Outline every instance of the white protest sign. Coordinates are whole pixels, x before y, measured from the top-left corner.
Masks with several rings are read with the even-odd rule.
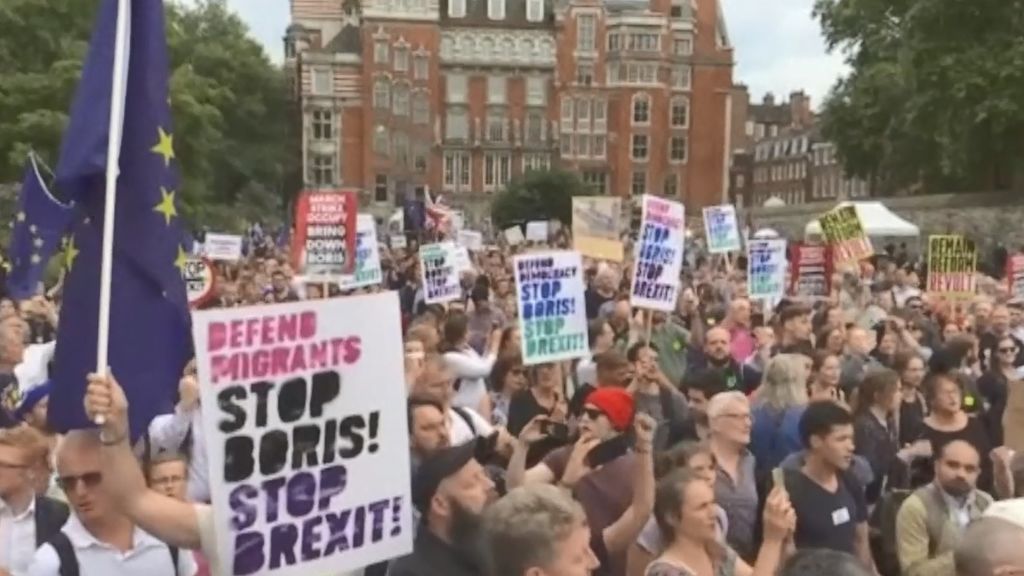
[[[741,242],[734,205],[728,204],[718,206],[704,207],[703,216],[708,251],[712,253],[727,253],[741,250]]]
[[[482,249],[483,245],[483,236],[480,232],[469,230],[460,230],[458,234],[458,244],[474,251]]]
[[[207,259],[199,257],[190,257],[186,259],[182,274],[186,287],[188,302],[193,307],[202,305],[213,297],[213,291],[215,284],[215,272],[213,266]]]
[[[521,322],[521,345],[524,364],[529,365],[584,357],[590,354],[588,338],[582,259],[579,252],[562,251],[556,252],[526,254],[515,257],[513,262],[519,315]]]
[[[405,395],[401,364],[402,351],[398,296],[393,292],[345,298],[204,311],[193,314],[193,331],[202,396],[203,438],[209,460],[209,474],[216,541],[224,575],[299,576],[341,573],[412,552],[413,535]]]
[[[787,266],[786,254],[787,244],[785,239],[750,239],[747,245],[748,263],[748,293],[750,298],[759,299],[779,299],[785,294]]]
[[[456,268],[460,274],[464,272],[469,272],[473,270],[473,264],[467,247],[463,246],[455,246]]]
[[[635,258],[630,298],[631,306],[667,312],[675,311],[680,282],[685,234],[685,213],[683,204],[645,194],[642,198],[642,212],[641,225],[635,249]]]
[[[503,231],[506,241],[511,245],[517,245],[523,243],[525,239],[520,226],[516,225],[508,228]]]
[[[214,233],[206,233],[203,248],[205,256],[213,260],[235,261],[241,259],[242,253],[243,238],[239,235],[235,235]]]
[[[527,223],[526,230],[526,239],[535,242],[545,242],[548,240],[549,224],[547,221],[532,221]]]
[[[462,293],[459,276],[460,272],[459,254],[456,246],[453,242],[444,242],[421,246],[419,253],[422,273],[422,282],[425,304],[431,304],[444,303],[459,299]]]
[[[402,249],[406,248],[407,244],[406,237],[403,235],[397,235],[389,237],[390,247],[394,249]]]
[[[343,289],[353,289],[373,285],[380,284],[383,279],[378,241],[376,235],[376,226],[373,216],[369,214],[357,214],[357,229],[356,260],[353,274],[340,276],[339,287]]]

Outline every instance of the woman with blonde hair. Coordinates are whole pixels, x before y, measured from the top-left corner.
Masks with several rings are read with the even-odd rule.
[[[752,412],[753,422],[750,449],[756,459],[758,472],[762,474],[774,469],[789,455],[803,449],[799,431],[799,421],[808,402],[807,384],[811,363],[806,356],[794,354],[780,354],[770,360],[765,370],[761,385],[752,399]]]

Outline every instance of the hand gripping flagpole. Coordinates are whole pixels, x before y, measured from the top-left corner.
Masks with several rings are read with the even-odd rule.
[[[106,375],[109,371],[108,358],[110,323],[111,290],[117,186],[126,94],[128,49],[130,37],[131,0],[118,0],[118,6],[112,79],[110,116],[109,123],[106,171],[103,231],[97,347],[97,373]],[[94,417],[95,424],[103,425],[105,421],[104,415],[100,414]]]

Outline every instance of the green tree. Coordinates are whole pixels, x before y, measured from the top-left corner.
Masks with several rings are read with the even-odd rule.
[[[893,190],[922,184],[930,191],[1008,188],[1023,183],[1020,177],[1024,166],[1024,0],[816,0],[814,9],[830,49],[842,51],[852,71],[835,85],[823,108],[824,135],[836,142],[845,168],[854,175],[872,179],[878,188]]]
[[[249,220],[271,221],[283,214],[283,206],[290,196],[287,184],[299,165],[291,132],[291,109],[284,70],[270,62],[259,43],[250,37],[246,25],[219,0],[204,0],[191,7],[169,2],[166,6],[168,47],[171,60],[171,95],[175,124],[176,153],[181,163],[182,184],[179,193],[183,210],[193,225],[222,230],[238,230]],[[0,182],[19,182],[26,152],[34,148],[49,165],[55,166],[70,104],[79,79],[99,0],[4,0],[0,5],[0,132]]]
[[[500,228],[523,222],[534,220],[558,220],[567,226],[571,226],[572,210],[572,197],[592,193],[590,189],[582,182],[576,173],[558,169],[546,171],[531,171],[509,183],[506,189],[496,195],[492,203],[492,221]]]

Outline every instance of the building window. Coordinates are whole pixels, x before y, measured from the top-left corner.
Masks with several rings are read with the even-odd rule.
[[[684,136],[677,136],[679,135],[670,137],[670,161],[675,162],[685,162],[687,159],[687,138]]]
[[[576,16],[577,50],[583,52],[594,52],[596,44],[595,42],[596,32],[596,16],[592,14],[581,14]]]
[[[506,186],[511,177],[511,156],[506,154],[486,154],[484,158],[484,189],[491,190]]]
[[[632,123],[635,125],[645,125],[650,123],[650,98],[645,94],[638,94],[634,96],[632,104]]]
[[[672,128],[684,128],[688,127],[689,114],[688,113],[689,109],[687,100],[683,98],[673,98],[671,102],[670,111],[670,123]]]
[[[427,94],[421,91],[418,91],[413,94],[412,111],[413,122],[419,124],[425,124],[429,123],[429,102]]]
[[[633,51],[645,51],[649,52],[654,51],[660,51],[660,36],[656,33],[631,33],[627,35],[626,49]]]
[[[526,104],[529,106],[544,106],[547,102],[547,78],[542,76],[530,76],[526,78]]]
[[[469,130],[468,111],[463,107],[453,107],[448,110],[445,129],[446,139],[451,140],[468,140],[469,136]]]
[[[327,68],[314,68],[312,71],[312,90],[314,95],[329,95],[333,93],[332,86],[333,79],[332,76],[332,70]]]
[[[528,22],[542,22],[544,15],[544,0],[526,0],[526,17]]]
[[[448,7],[449,17],[458,18],[466,17],[466,0],[448,0]]]
[[[503,20],[505,17],[505,0],[487,0],[488,12],[488,18],[492,20]]]
[[[335,185],[336,159],[334,154],[312,154],[310,165],[310,181],[313,185],[323,187]]]
[[[564,133],[573,131],[574,108],[574,101],[568,97],[563,97],[561,104],[561,131]]]
[[[446,76],[446,101],[450,103],[467,103],[467,76],[460,74],[450,74]]]
[[[693,46],[692,39],[688,37],[677,37],[673,38],[672,51],[674,55],[687,56],[692,55],[693,51]]]
[[[506,142],[505,130],[506,126],[506,114],[500,110],[492,110],[487,113],[486,140],[490,142]]]
[[[402,72],[408,71],[409,65],[409,46],[401,45],[395,47],[394,58],[394,67],[395,71]]]
[[[414,76],[416,80],[426,80],[429,75],[429,60],[426,54],[416,54],[413,59],[414,67]]]
[[[468,153],[464,152],[446,152],[444,156],[443,167],[443,179],[444,187],[448,189],[464,189],[470,187],[470,157]]]
[[[375,178],[374,195],[374,201],[378,203],[386,203],[388,200],[388,178],[386,174],[377,174]]]
[[[591,108],[589,99],[582,98],[576,100],[576,125],[578,131],[589,131],[591,119]]]
[[[404,133],[398,132],[393,135],[392,149],[394,150],[392,154],[395,164],[402,168],[408,168],[410,165],[410,145],[408,136]]]
[[[314,110],[312,114],[312,135],[314,140],[319,141],[329,141],[333,139],[333,113],[328,110]]]
[[[400,116],[409,116],[410,101],[409,100],[410,96],[409,87],[403,84],[395,85],[393,97],[393,104],[392,108],[393,114]]]
[[[585,170],[581,175],[583,183],[592,190],[592,192],[599,195],[603,195],[607,193],[607,175],[605,171]]]
[[[562,134],[560,138],[560,155],[564,158],[571,158],[573,155],[573,148],[574,140],[572,134]]]
[[[667,173],[665,179],[663,194],[667,197],[674,197],[678,196],[678,175],[674,173]]]
[[[525,142],[531,144],[538,144],[543,142],[545,134],[545,120],[544,113],[533,111],[527,113],[525,120]]]
[[[632,134],[631,151],[632,160],[639,161],[646,161],[648,158],[648,135],[644,134]]]
[[[376,154],[387,155],[390,150],[390,141],[387,127],[379,124],[374,128],[373,149]]]
[[[487,104],[505,104],[506,100],[507,86],[506,77],[502,76],[487,76]]]
[[[523,157],[523,172],[536,171],[545,171],[549,169],[550,165],[550,157],[546,154],[525,154]]]
[[[604,159],[606,154],[606,137],[603,135],[594,135],[592,138],[592,157],[596,159]]]
[[[385,38],[376,38],[374,45],[374,60],[376,64],[389,64],[389,39]]]
[[[594,77],[594,68],[593,64],[587,63],[578,63],[576,71],[576,84],[583,86],[589,86],[593,85]]]
[[[374,108],[381,109],[386,109],[390,108],[390,86],[387,79],[379,78],[375,80],[374,85],[373,102]]]
[[[418,173],[422,174],[426,173],[428,164],[428,157],[429,151],[425,145],[420,144],[415,147],[414,154],[414,170]]]
[[[647,189],[647,175],[645,171],[633,171],[631,179],[631,196],[640,196],[646,193]]]
[[[590,147],[591,140],[589,135],[582,134],[584,135],[577,135],[575,139],[576,148],[575,153],[575,157],[586,158],[590,157],[591,152]]]
[[[607,127],[607,102],[602,98],[595,98],[592,103],[593,121],[593,131],[602,133],[606,131]]]

